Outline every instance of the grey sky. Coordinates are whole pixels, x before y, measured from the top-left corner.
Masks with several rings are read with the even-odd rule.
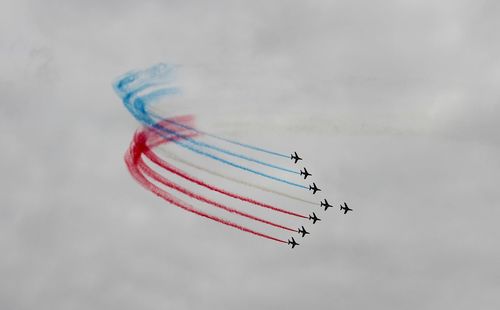
[[[180,1],[0,1],[0,136],[3,146],[0,155],[0,253],[0,309],[254,309],[258,308],[299,309],[498,309],[500,305],[499,191],[500,161],[499,93],[500,71],[500,5],[498,1],[202,1],[194,2]],[[300,151],[330,201],[348,201],[356,211],[345,217],[332,210],[296,251],[210,222],[169,205],[137,185],[127,172],[122,157],[138,125],[113,93],[111,82],[128,70],[146,67],[159,62],[181,64],[179,83],[184,93],[174,101],[180,112],[196,111],[199,125],[212,132],[268,147]]]

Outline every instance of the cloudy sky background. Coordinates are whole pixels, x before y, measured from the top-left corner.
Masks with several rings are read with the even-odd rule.
[[[0,309],[196,309],[205,308],[242,309],[268,308],[291,309],[498,309],[500,305],[499,191],[500,161],[500,97],[497,86],[500,81],[500,5],[499,1],[287,1],[197,1],[0,1],[0,134],[2,145],[0,156]],[[110,84],[117,76],[132,69],[146,67],[159,62],[179,64],[183,95],[175,99],[181,111],[196,111],[198,123],[206,130],[244,141],[301,153],[332,202],[348,201],[356,211],[345,217],[332,210],[308,241],[294,250],[233,230],[174,208],[137,185],[127,172],[122,157],[138,125],[113,92]]]

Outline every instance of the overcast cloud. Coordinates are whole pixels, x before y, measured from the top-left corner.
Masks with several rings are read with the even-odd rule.
[[[0,309],[468,309],[500,309],[499,237],[500,116],[500,1],[76,1],[0,1],[0,140],[3,146],[0,155]],[[348,201],[356,211],[345,217],[333,209],[295,251],[214,223],[172,207],[137,185],[127,171],[122,157],[138,125],[111,89],[112,80],[129,70],[146,67],[159,62],[181,65],[179,81],[184,93],[177,99],[181,112],[195,111],[199,125],[212,132],[264,146],[300,151],[331,202]]]

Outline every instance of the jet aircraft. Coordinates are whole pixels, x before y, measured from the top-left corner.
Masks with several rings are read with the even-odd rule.
[[[353,211],[353,209],[349,208],[345,202],[344,201],[344,205],[343,207],[341,203],[340,208],[341,211],[344,210],[344,214],[345,214],[349,211]]]
[[[328,203],[326,199],[324,199],[324,203],[322,200],[320,203],[321,207],[325,207],[324,211],[325,209],[325,211],[330,207],[334,207]]]
[[[301,160],[303,159],[299,157],[297,153],[298,152],[294,152],[294,153],[290,155],[290,157],[292,161],[295,160],[295,164],[300,160]]]
[[[303,237],[307,234],[311,234],[305,230],[304,226],[302,226],[302,227],[298,229],[298,233],[303,235],[301,236]]]
[[[321,221],[321,219],[317,218],[317,217],[313,211],[312,215],[309,215],[309,220],[312,220],[313,222],[314,225],[316,222],[317,221]]]
[[[300,174],[301,176],[304,175],[304,179],[308,178],[306,177],[313,175],[309,173],[305,167],[304,166],[304,171],[300,170]]]
[[[318,188],[314,182],[313,181],[313,185],[309,185],[309,190],[313,190],[313,194],[314,194],[318,191],[320,191],[322,190]]]
[[[290,242],[290,239],[288,239],[288,244],[291,244],[292,250],[296,245],[300,245],[293,239],[295,238],[291,237],[292,240]]]

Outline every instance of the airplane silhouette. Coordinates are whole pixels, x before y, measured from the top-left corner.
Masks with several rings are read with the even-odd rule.
[[[304,175],[304,179],[306,179],[308,176],[313,175],[311,174],[307,171],[305,167],[304,166],[304,171],[300,170],[300,175]]]
[[[303,235],[301,236],[303,237],[307,234],[311,234],[305,230],[304,226],[302,226],[302,227],[298,229],[298,233]]]
[[[291,154],[290,157],[292,161],[295,160],[295,165],[297,162],[298,161],[303,159],[299,157],[297,153],[298,152],[294,152],[294,154]]]
[[[321,191],[321,189],[317,188],[316,184],[313,182],[313,185],[309,185],[309,190],[313,190],[313,194],[314,194],[318,191]]]
[[[341,203],[340,208],[340,210],[344,210],[344,214],[345,214],[349,211],[353,211],[353,209],[350,209],[344,201],[344,206],[346,207],[343,207]]]
[[[317,223],[315,222],[317,221],[321,221],[321,219],[317,218],[317,217],[313,211],[312,215],[309,215],[309,220],[313,220],[313,224]]]
[[[293,239],[295,238],[291,237],[292,241],[291,242],[289,238],[288,240],[288,244],[291,244],[292,246],[292,250],[296,245],[300,245]]]
[[[329,207],[334,207],[328,203],[326,199],[324,199],[324,203],[322,200],[320,203],[320,204],[322,208],[324,205],[325,209],[324,208],[325,212]]]

